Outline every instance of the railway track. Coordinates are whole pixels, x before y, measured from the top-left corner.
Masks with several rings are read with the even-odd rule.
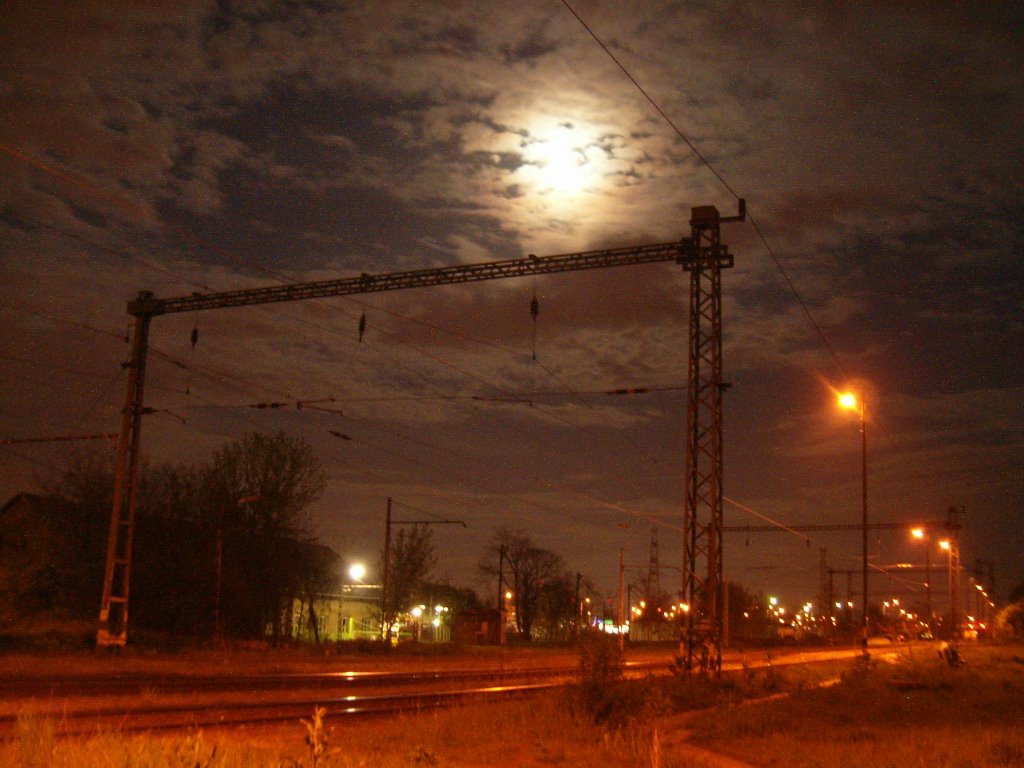
[[[315,709],[322,709],[326,717],[334,719],[382,716],[526,695],[565,686],[578,680],[579,667],[549,667],[397,672],[341,672],[256,675],[203,676],[138,674],[114,676],[19,676],[0,678],[0,699],[13,704],[26,703],[20,714],[0,714],[0,740],[16,738],[20,719],[27,716],[52,722],[58,736],[73,737],[106,732],[122,733],[263,726],[308,719]],[[855,650],[843,649],[737,659],[723,663],[723,674],[767,666],[848,659],[857,654]],[[670,659],[626,663],[625,674],[630,677],[671,673]]]
[[[11,704],[24,703],[27,716],[53,722],[60,736],[76,736],[110,731],[129,732],[199,728],[205,729],[287,722],[309,717],[315,709],[323,709],[327,717],[377,716],[452,706],[472,700],[498,699],[564,686],[578,677],[578,667],[548,667],[527,669],[337,673],[200,677],[165,675],[24,677],[0,679],[0,697]],[[0,714],[0,739],[12,739],[24,714]]]

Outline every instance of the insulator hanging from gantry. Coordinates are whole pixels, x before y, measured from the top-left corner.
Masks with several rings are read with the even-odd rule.
[[[126,643],[132,544],[142,418],[149,328],[153,318],[165,314],[399,290],[509,278],[675,261],[691,274],[691,307],[696,294],[697,320],[691,311],[691,334],[697,329],[699,345],[690,347],[690,372],[697,387],[688,408],[688,431],[701,437],[686,444],[696,458],[686,505],[687,530],[695,545],[687,549],[684,573],[695,568],[697,556],[707,556],[709,577],[689,586],[690,600],[698,586],[721,584],[720,544],[711,547],[707,542],[721,540],[714,526],[720,526],[721,418],[720,401],[709,400],[709,381],[720,380],[720,291],[717,273],[722,266],[731,266],[731,257],[718,240],[718,223],[743,219],[742,200],[740,217],[722,218],[714,207],[693,208],[690,237],[673,242],[464,265],[372,275],[365,273],[356,277],[160,299],[143,290],[126,308],[135,319],[126,396],[119,439],[111,520],[97,639],[97,646],[120,646]],[[721,601],[711,600],[701,611],[702,620],[720,628],[722,618],[715,613]],[[706,481],[707,462],[701,457],[711,444],[716,457],[709,473],[718,480]],[[687,659],[691,658],[699,623],[687,629]],[[717,350],[708,358],[718,365],[717,374],[707,372],[707,364],[693,355],[708,355],[708,349]],[[530,310],[535,320],[538,307],[535,296]],[[360,337],[365,333],[364,315],[360,321]],[[717,506],[704,500],[715,497],[717,488]],[[717,640],[721,632],[705,633]],[[706,436],[709,430],[717,433],[713,439]],[[712,302],[704,296],[717,296]]]

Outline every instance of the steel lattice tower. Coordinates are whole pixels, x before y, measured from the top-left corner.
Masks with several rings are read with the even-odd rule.
[[[723,629],[722,527],[723,503],[722,465],[722,398],[725,387],[722,377],[721,270],[733,266],[733,258],[720,238],[720,223],[744,219],[745,211],[741,200],[739,216],[722,218],[714,206],[694,207],[691,216],[691,250],[681,266],[690,273],[689,308],[688,403],[686,428],[683,586],[684,616],[680,640],[680,662],[686,671],[693,669],[695,656],[702,671],[720,672]]]
[[[658,536],[658,530],[656,526],[651,527],[651,537],[649,566],[647,578],[645,598],[647,605],[647,610],[653,612],[662,608],[661,601],[661,593]]]

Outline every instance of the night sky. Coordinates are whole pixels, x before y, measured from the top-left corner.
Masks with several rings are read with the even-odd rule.
[[[1024,387],[1024,313],[1023,12],[1012,3],[724,3],[575,1],[573,8],[655,103],[660,113],[562,2],[67,2],[14,0],[0,10],[0,361],[0,437],[10,439],[116,432],[123,397],[128,301],[143,289],[158,297],[666,241],[689,236],[690,206],[715,205],[727,216],[745,196],[753,222],[722,226],[736,266],[723,273],[726,524],[859,524],[861,478],[859,421],[835,406],[834,389],[856,380],[868,393],[869,515],[876,522],[944,520],[948,506],[964,507],[963,563],[992,563],[999,598],[1024,578]],[[157,318],[153,326],[142,450],[151,463],[205,459],[222,443],[256,430],[301,436],[315,448],[329,473],[327,493],[310,511],[313,531],[350,561],[365,561],[374,579],[389,495],[400,518],[461,518],[469,527],[437,526],[438,576],[491,594],[476,565],[496,526],[522,528],[609,594],[615,590],[619,548],[625,547],[630,581],[643,580],[657,526],[663,589],[678,590],[681,554],[688,278],[677,265],[655,265]],[[860,532],[727,534],[725,576],[797,606],[817,595],[823,547],[831,569],[860,568]],[[42,487],[69,448],[65,442],[0,445],[0,498]],[[870,534],[872,564],[924,563],[923,547],[897,529]],[[873,594],[924,599],[919,577],[897,581],[873,576]],[[657,389],[644,395],[609,396],[608,389]]]

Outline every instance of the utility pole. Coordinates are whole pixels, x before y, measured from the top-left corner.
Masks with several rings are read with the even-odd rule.
[[[650,640],[651,621],[650,617],[659,615],[662,607],[660,577],[660,571],[658,537],[658,530],[656,525],[651,527],[651,540],[649,562],[645,593],[646,604],[643,615],[643,622],[645,629],[645,639]]]
[[[226,507],[222,502],[218,508],[218,517],[215,541],[215,595],[214,618],[214,641],[216,646],[221,647],[224,642],[224,632],[222,614],[223,551],[224,530]],[[237,499],[236,505],[240,507],[258,501],[259,496],[254,494]]]
[[[148,339],[152,315],[141,314],[135,316],[125,401],[119,438],[111,519],[108,537],[101,606],[98,620],[97,647],[118,648],[125,646],[128,620],[129,596],[139,463],[139,454]],[[152,293],[140,292],[137,299],[141,301],[152,299]]]
[[[625,638],[625,629],[624,606],[625,595],[624,578],[625,573],[624,548],[620,547],[619,560],[618,601],[618,613],[617,617],[618,631],[618,646],[620,651],[624,650]]]
[[[574,595],[576,615],[576,633],[577,639],[581,632],[583,620],[583,607],[580,596],[580,590],[582,578],[582,573],[578,572],[577,571],[575,583],[575,591]]]
[[[393,617],[395,608],[391,599],[392,582],[391,563],[391,531],[394,526],[407,525],[439,525],[456,524],[466,528],[466,523],[461,520],[428,519],[422,520],[393,520],[392,515],[392,498],[388,496],[387,501],[383,565],[381,607],[383,636],[386,643],[391,644]]]
[[[834,574],[845,574],[846,578],[846,595],[845,604],[842,609],[842,614],[852,627],[853,626],[852,611],[851,607],[853,594],[852,579],[853,575],[861,572],[860,570],[846,569],[828,569],[829,582],[830,604],[832,599],[833,589],[833,578]],[[858,634],[854,629],[854,641]]]
[[[958,518],[967,511],[963,508],[950,507],[946,511],[946,526],[949,532],[949,537],[947,550],[949,559],[949,641],[954,643],[959,641],[959,616],[962,612],[959,608],[959,593],[961,591],[961,554],[959,550],[959,529],[962,525]]]
[[[925,583],[926,591],[926,599],[927,621],[928,631],[933,633],[933,611],[932,594],[931,571],[931,541],[928,540],[925,547],[926,565]]]
[[[827,549],[821,546],[819,554],[819,608],[822,608],[830,602],[830,594],[827,557]],[[828,615],[831,616],[831,609],[825,609]],[[824,611],[819,610],[819,615]]]
[[[390,571],[392,510],[392,498],[387,496],[386,513],[385,536],[384,542],[381,605],[381,619],[380,624],[382,637],[386,643],[390,644],[391,635],[390,616]]]
[[[860,413],[862,444],[862,592],[863,598],[862,613],[861,644],[862,658],[866,661],[870,658],[868,649],[870,629],[869,625],[868,598],[869,581],[868,572],[868,481],[867,436],[867,406],[865,397],[861,394],[860,399]]]
[[[497,602],[498,628],[498,645],[504,645],[506,641],[505,601],[504,588],[504,579],[503,570],[505,558],[506,545],[500,544],[499,550],[498,587]],[[577,592],[579,582],[577,578]]]
[[[835,572],[831,569],[827,569],[828,580],[827,591],[828,608],[827,615],[829,636],[831,636],[835,628],[833,622],[834,590],[834,582],[833,577]]]

